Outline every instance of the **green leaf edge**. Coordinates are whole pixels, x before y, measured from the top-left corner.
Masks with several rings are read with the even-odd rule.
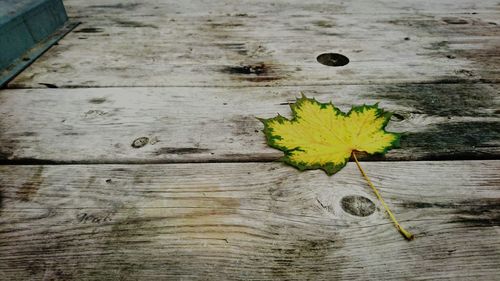
[[[284,152],[284,156],[280,160],[296,168],[301,171],[319,169],[325,171],[327,175],[331,176],[341,170],[347,163],[351,157],[346,157],[342,163],[336,165],[332,162],[324,164],[315,164],[309,165],[302,162],[296,162],[290,159],[291,153],[296,150],[300,150],[300,148],[289,149],[286,147],[278,145],[275,141],[282,138],[281,137],[273,134],[273,130],[269,127],[268,123],[276,121],[281,123],[287,121],[292,123],[297,121],[296,114],[296,108],[300,107],[300,104],[306,101],[310,101],[319,105],[323,110],[331,106],[336,113],[343,116],[348,116],[353,112],[361,112],[365,110],[375,108],[378,116],[383,116],[384,120],[381,130],[387,134],[391,134],[396,136],[395,140],[390,143],[383,151],[368,155],[385,155],[390,149],[400,147],[400,143],[401,133],[389,132],[385,130],[385,128],[390,120],[392,113],[384,110],[378,107],[378,103],[371,105],[352,106],[348,113],[345,113],[333,105],[331,101],[327,103],[322,103],[313,98],[308,98],[301,92],[301,97],[296,99],[295,103],[289,105],[293,115],[293,119],[287,119],[279,114],[275,117],[266,119],[264,118],[256,118],[264,124],[264,132],[268,145]]]

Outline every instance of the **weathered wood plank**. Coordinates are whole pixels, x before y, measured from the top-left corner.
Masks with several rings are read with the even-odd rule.
[[[375,198],[352,163],[335,176],[329,177],[320,171],[298,172],[293,168],[277,163],[126,165],[0,166],[0,276],[7,280],[37,280],[44,279],[73,280],[142,280],[146,279],[243,280],[496,280],[500,261],[500,239],[498,235],[500,208],[500,161],[395,162],[371,162],[363,164],[400,219],[418,238],[408,243],[395,230],[378,206]],[[354,205],[349,196],[359,196],[366,199],[358,199]]]
[[[173,88],[121,88],[5,90],[0,92],[0,159],[21,162],[46,160],[67,163],[133,163],[235,161],[273,161],[282,156],[281,152],[267,146],[262,132],[263,126],[255,117],[268,118],[279,114],[291,116],[287,102],[293,102],[300,91],[323,102],[333,101],[345,111],[352,105],[381,102],[381,107],[396,113],[388,128],[397,132],[405,132],[401,149],[390,150],[385,159],[390,160],[453,159],[484,159],[499,158],[500,152],[499,84],[479,84],[459,85],[441,84],[437,85],[373,85],[314,87],[293,87],[195,88],[191,87]]]
[[[265,10],[271,4],[266,1],[239,6],[250,9],[244,13],[234,12],[226,13],[227,6],[208,4],[211,8],[204,9],[195,5],[135,5],[142,10],[135,17],[126,13],[122,9],[104,8],[107,4],[98,5],[99,13],[82,19],[80,27],[54,47],[10,84],[10,88],[59,87],[158,86],[243,86],[359,84],[384,83],[499,82],[500,72],[500,34],[498,13],[474,14],[379,14],[375,15],[326,13],[319,3],[305,4],[295,2],[286,6],[278,5],[273,9]],[[315,60],[319,54],[329,52],[341,53],[350,59],[350,63],[341,67],[324,66]],[[199,12],[184,13],[178,9],[195,9]],[[128,4],[115,4],[122,8]]]
[[[310,10],[327,14],[366,14],[370,15],[377,14],[438,14],[451,13],[460,14],[483,13],[491,13],[498,12],[499,6],[497,0],[484,0],[480,1],[470,0],[442,0],[438,1],[426,0],[415,1],[409,0],[380,0],[366,1],[362,0],[340,1],[310,0],[306,2],[298,0],[281,0],[275,1],[255,0],[251,2],[239,0],[225,0],[180,2],[173,0],[144,0],[140,1],[132,0],[123,0],[118,2],[114,0],[89,0],[85,1],[75,0],[65,0],[66,7],[71,15],[77,17],[87,16],[94,17],[104,13],[119,13],[127,16],[193,14],[197,14],[209,12],[222,14],[265,13],[273,13],[281,16],[289,11],[294,13]]]

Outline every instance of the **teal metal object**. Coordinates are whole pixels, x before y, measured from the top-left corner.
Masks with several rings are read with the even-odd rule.
[[[0,0],[0,88],[42,54],[75,26],[75,23],[68,23],[68,18],[62,0]]]

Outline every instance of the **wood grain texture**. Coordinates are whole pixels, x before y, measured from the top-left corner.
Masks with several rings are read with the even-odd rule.
[[[497,280],[500,261],[500,160],[500,148],[499,88],[500,42],[499,1],[422,0],[280,1],[66,0],[65,4],[70,17],[83,23],[8,85],[13,89],[0,92],[0,280],[438,280]],[[388,130],[404,133],[401,149],[393,149],[383,158],[372,157],[368,159],[393,161],[361,163],[403,225],[417,236],[409,243],[397,233],[352,162],[332,178],[319,171],[300,172],[275,161],[283,154],[267,146],[257,117],[290,116],[288,105],[302,92],[323,102],[333,100],[343,111],[356,104],[380,102],[382,108],[395,112]],[[343,68],[320,65],[315,57],[326,52],[342,53],[351,60]],[[484,159],[480,161],[412,161],[410,160]],[[248,163],[196,163],[192,162],[244,162]]]
[[[496,280],[500,260],[499,218],[500,194],[499,161],[438,162],[362,163],[404,225],[416,234],[417,238],[411,242],[404,240],[392,226],[353,163],[331,178],[320,171],[298,172],[292,168],[278,163],[123,165],[0,166],[0,277],[5,280],[141,280],[149,279],[232,280],[447,280]],[[358,195],[377,206],[364,217],[352,215],[360,205],[342,206],[342,198]]]
[[[499,86],[495,84],[442,85],[378,85],[311,87],[200,88],[189,87],[171,88],[44,89],[22,90],[7,90],[0,92],[0,156],[5,161],[29,162],[33,160],[63,163],[131,163],[273,161],[282,156],[282,152],[268,147],[262,132],[263,126],[255,117],[270,118],[278,113],[290,117],[289,102],[294,102],[300,91],[323,102],[332,101],[344,111],[355,105],[380,102],[381,107],[395,113],[387,129],[398,132],[404,132],[401,148],[392,150],[383,158],[373,157],[369,159],[404,160],[443,159],[484,159],[497,158],[500,154]]]
[[[499,20],[496,3],[485,1],[475,5],[473,1],[447,1],[435,5],[439,14],[430,12],[431,2],[374,1],[373,5],[360,0],[354,3],[334,3],[293,1],[276,3],[261,1],[249,4],[238,1],[193,1],[189,4],[157,1],[108,3],[71,1],[68,9],[79,16],[83,24],[8,85],[12,88],[57,87],[199,86],[328,85],[334,84],[499,82],[500,44]],[[330,67],[319,64],[315,57],[324,52],[342,53],[350,59],[350,63],[342,67]],[[483,12],[476,12],[475,7]]]
[[[74,17],[89,17],[102,16],[112,13],[117,13],[127,16],[194,14],[202,14],[208,12],[226,14],[241,14],[250,12],[260,14],[272,12],[277,13],[284,13],[288,10],[293,11],[313,10],[331,14],[367,14],[372,16],[375,12],[379,14],[440,14],[451,13],[460,14],[483,13],[495,13],[499,7],[497,0],[487,0],[478,1],[470,0],[443,0],[439,1],[425,0],[418,1],[406,0],[380,0],[366,1],[362,0],[340,1],[311,0],[306,2],[298,0],[277,0],[272,2],[264,0],[254,0],[250,2],[239,0],[192,1],[186,2],[181,2],[173,0],[124,0],[120,1],[112,0],[89,0],[85,1],[73,0],[65,0],[64,2],[69,14]]]

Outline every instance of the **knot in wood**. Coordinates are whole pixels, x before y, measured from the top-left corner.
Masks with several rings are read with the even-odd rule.
[[[341,206],[344,211],[352,215],[356,216],[365,217],[370,215],[374,213],[375,209],[375,204],[369,199],[365,197],[356,195],[349,195],[351,196],[346,196],[341,199]]]

